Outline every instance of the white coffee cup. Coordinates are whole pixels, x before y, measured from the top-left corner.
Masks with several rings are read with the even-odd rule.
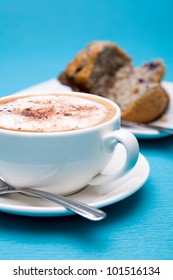
[[[121,113],[119,107],[113,102],[107,99],[98,96],[94,96],[96,102],[104,101],[107,104],[111,105],[115,112],[114,116],[110,119],[100,124],[82,129],[59,132],[35,132],[17,131],[1,128],[0,131],[0,176],[8,183],[18,188],[29,187],[45,190],[58,194],[70,194],[78,191],[88,184],[99,185],[111,182],[117,178],[124,175],[136,165],[139,153],[138,143],[134,135],[129,132],[120,129],[120,121]],[[115,148],[119,142],[124,146],[126,153],[126,160],[120,171],[116,173],[117,168],[115,165],[115,175],[106,176],[101,173],[110,161],[113,155],[116,151]],[[82,97],[93,98],[93,95],[82,93],[61,93],[57,92],[56,94],[76,95]],[[4,98],[0,98],[0,102],[3,102]],[[37,95],[32,93],[29,95]]]

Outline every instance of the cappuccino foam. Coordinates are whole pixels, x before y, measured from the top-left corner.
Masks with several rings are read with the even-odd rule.
[[[67,131],[72,130],[87,128],[101,123],[105,121],[109,112],[110,108],[99,102],[91,99],[81,97],[74,95],[42,95],[22,97],[15,98],[7,100],[0,104],[0,127],[6,129],[22,131],[45,132]]]

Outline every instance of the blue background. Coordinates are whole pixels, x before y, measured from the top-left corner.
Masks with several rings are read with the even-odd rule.
[[[164,79],[173,82],[173,2],[169,0],[162,1],[112,0],[66,0],[62,1],[56,0],[8,0],[4,1],[0,0],[0,95],[3,96],[57,76],[74,56],[89,43],[94,40],[109,40],[117,43],[132,57],[135,65],[139,65],[154,58],[162,58],[168,68]],[[108,214],[108,218],[101,222],[94,223],[76,216],[52,218],[29,218],[0,213],[0,259],[173,259],[173,163],[172,159],[173,151],[173,136],[162,139],[139,141],[141,151],[149,161],[151,168],[150,178],[142,189],[127,199],[104,209]]]
[[[167,69],[166,80],[173,80],[173,54],[172,56],[173,42],[172,30],[173,28],[173,2],[170,0],[163,1],[149,0],[141,1],[133,0],[129,1],[117,0],[67,0],[63,1],[57,0],[19,0],[15,1],[9,0],[4,1],[0,0],[0,90],[3,95],[14,92],[34,84],[56,76],[61,71],[65,68],[67,64],[76,54],[80,50],[84,48],[90,42],[94,40],[110,40],[117,43],[129,53],[133,58],[135,65],[139,65],[145,61],[155,58],[161,58],[166,62]]]

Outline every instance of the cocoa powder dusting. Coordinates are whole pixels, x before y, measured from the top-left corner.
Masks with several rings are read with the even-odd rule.
[[[48,118],[54,114],[55,113],[55,109],[52,105],[51,107],[39,108],[31,108],[33,107],[23,109],[22,111],[21,109],[21,115],[28,117],[30,117],[36,119]]]
[[[81,116],[80,112],[90,112],[97,109],[98,108],[94,105],[89,107],[84,105],[85,106],[81,105],[74,106],[76,105],[71,105],[70,107],[69,105],[68,112],[66,106],[64,107],[62,106],[59,111],[56,111],[54,106],[49,106],[41,108],[35,108],[31,107],[22,109],[20,112],[21,115],[35,119],[41,119],[45,118],[47,119],[53,115],[68,116],[74,116],[78,118],[82,118],[82,114]],[[19,113],[19,110],[18,112],[15,113]],[[86,117],[86,116],[87,115],[83,116]]]

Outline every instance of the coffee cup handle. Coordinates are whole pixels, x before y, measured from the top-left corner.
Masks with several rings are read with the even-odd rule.
[[[108,133],[104,139],[104,145],[107,150],[111,152],[114,150],[117,143],[117,141],[123,145],[125,149],[126,153],[126,158],[125,162],[120,170],[113,175],[106,175],[100,174],[94,177],[89,183],[89,185],[102,185],[108,183],[110,183],[116,179],[121,177],[128,173],[135,165],[138,159],[139,153],[139,146],[137,140],[133,134],[127,131],[122,130],[119,130]]]

